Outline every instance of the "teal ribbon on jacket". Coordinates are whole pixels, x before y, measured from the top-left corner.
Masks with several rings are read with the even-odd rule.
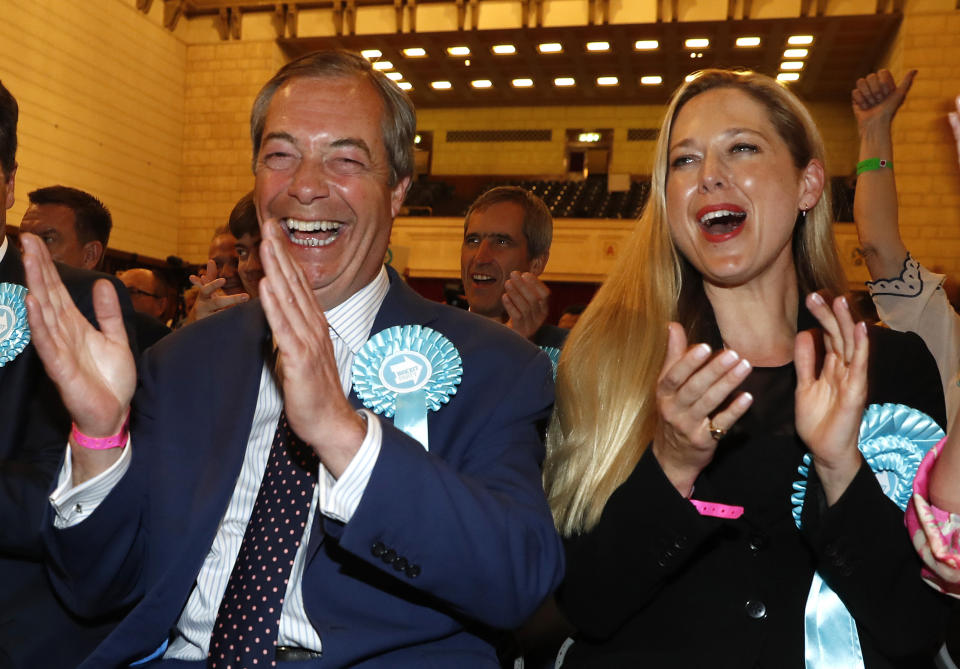
[[[388,328],[371,337],[355,358],[352,371],[354,391],[365,406],[375,413],[394,419],[394,425],[429,449],[428,423],[427,419],[428,411],[436,411],[455,394],[462,377],[462,363],[459,353],[450,340],[437,331],[417,325],[407,325]]]
[[[0,283],[0,367],[16,358],[26,347],[30,343],[31,334],[27,318],[27,311],[25,303],[25,297],[28,292],[26,288],[18,284],[6,283]]]
[[[883,492],[904,511],[911,495],[913,479],[924,456],[944,435],[942,429],[927,415],[903,404],[870,405],[865,411],[861,423],[858,447],[877,478]],[[805,665],[807,669],[864,669],[863,656],[855,621],[840,598],[824,581],[819,573],[815,571],[808,596],[804,614],[805,637]],[[794,493],[791,498],[795,523],[800,528],[811,456],[806,454],[799,469],[802,479],[794,484]]]

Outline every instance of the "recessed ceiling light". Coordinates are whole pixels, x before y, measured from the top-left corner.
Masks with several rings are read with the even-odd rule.
[[[447,90],[452,88],[452,85],[450,81],[431,81],[431,87],[437,90]]]
[[[586,45],[587,50],[591,52],[604,52],[610,50],[610,46],[609,42],[605,41],[597,41],[593,42],[588,42]]]
[[[640,81],[641,85],[661,85],[663,80],[661,75],[648,75],[646,76],[641,76]]]
[[[707,38],[692,38],[685,40],[684,45],[687,48],[694,49],[705,48],[709,47],[711,41]]]
[[[471,52],[469,47],[465,46],[456,46],[452,47],[447,47],[447,53],[451,56],[468,56]]]
[[[634,45],[636,50],[654,50],[658,48],[659,44],[658,40],[637,40]]]
[[[596,81],[597,85],[602,86],[615,86],[619,84],[617,76],[600,76],[602,77],[597,77]]]
[[[806,58],[809,53],[808,49],[786,49],[783,53],[783,57],[786,59],[799,59]]]
[[[529,78],[514,78],[511,83],[515,87],[520,88],[533,87],[533,80]]]
[[[394,81],[399,81],[403,79],[403,75],[401,73],[397,72],[389,72],[385,74],[388,78]]]
[[[361,55],[365,58],[369,60],[376,58],[380,58],[382,56],[382,52],[377,49],[368,49],[361,51]]]
[[[471,86],[475,88],[483,89],[492,87],[492,81],[485,79],[479,79],[471,81]]]
[[[760,46],[761,42],[761,37],[750,36],[752,37],[740,37],[736,39],[735,43],[737,47],[755,47]]]
[[[510,55],[516,53],[516,47],[511,44],[500,44],[498,45],[494,45],[491,50],[494,54],[501,55]]]
[[[815,38],[811,35],[794,35],[788,37],[787,43],[792,46],[808,46],[812,44]]]
[[[424,57],[427,55],[424,48],[416,47],[406,48],[402,50],[403,55],[407,57],[414,58]]]
[[[405,91],[409,91],[413,88],[412,84],[409,82],[403,81],[399,81],[398,83],[397,81],[397,86],[401,89]]]
[[[540,53],[560,53],[563,49],[561,43],[542,43],[538,45],[538,49]]]
[[[560,77],[554,79],[554,85],[558,87],[569,87],[575,85],[575,79],[572,77]]]
[[[782,72],[777,75],[777,80],[786,82],[795,81],[799,80],[799,73],[795,72]]]
[[[800,61],[785,61],[780,63],[780,69],[786,71],[797,71],[802,70],[804,66],[804,62]]]
[[[393,63],[389,61],[377,61],[371,64],[373,68],[380,71],[389,70],[393,69]]]

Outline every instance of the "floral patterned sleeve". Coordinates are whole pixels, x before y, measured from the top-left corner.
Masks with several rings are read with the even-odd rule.
[[[928,452],[917,472],[914,482],[914,492],[906,512],[905,521],[914,545],[925,565],[921,573],[925,581],[939,591],[960,599],[960,514],[953,514],[929,504],[929,477],[932,467],[943,447],[944,439]]]

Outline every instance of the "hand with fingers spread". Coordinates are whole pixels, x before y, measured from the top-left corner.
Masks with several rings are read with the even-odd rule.
[[[550,293],[549,289],[533,272],[523,272],[513,271],[504,285],[503,304],[508,316],[507,326],[528,339],[532,337],[543,324],[547,317],[549,310],[548,300]]]
[[[355,412],[343,393],[326,318],[299,264],[291,257],[277,223],[264,225],[261,253],[265,276],[259,286],[261,301],[279,351],[285,412],[292,430],[315,450],[326,468],[335,477],[339,477],[360,447],[366,433],[364,419]]]
[[[856,87],[851,93],[853,111],[862,132],[865,126],[872,124],[884,124],[888,127],[898,110],[903,103],[917,73],[916,69],[909,71],[898,86],[889,70],[883,69],[857,80]]]
[[[822,325],[825,354],[821,371],[817,375],[814,334],[809,331],[798,333],[795,344],[795,363],[797,375],[795,409],[797,433],[810,450],[829,505],[839,498],[857,473],[862,461],[857,445],[859,430],[867,393],[867,367],[869,346],[865,322],[854,323],[847,301],[842,297],[836,298],[831,308],[819,294],[813,293],[806,298],[806,306]]]
[[[105,280],[98,280],[93,289],[94,307],[100,331],[93,327],[77,308],[63,284],[45,245],[35,235],[23,234],[21,238],[24,254],[24,266],[29,293],[26,300],[33,342],[49,376],[57,386],[66,407],[80,432],[91,437],[105,437],[119,433],[127,416],[136,383],[136,371],[115,289]],[[72,441],[74,483],[78,484],[108,468],[119,456],[119,449],[100,451],[81,447]]]
[[[207,317],[213,314],[249,300],[249,295],[245,293],[227,295],[222,289],[226,282],[225,278],[218,278],[217,267],[213,259],[209,259],[205,271],[200,275],[189,275],[190,283],[199,288],[196,300],[194,304],[184,321],[185,325]]]
[[[719,440],[749,408],[753,398],[747,393],[741,393],[721,411],[716,411],[751,372],[751,365],[734,351],[727,350],[711,358],[711,350],[705,343],[689,347],[681,324],[670,322],[667,354],[657,383],[656,398],[659,418],[652,449],[665,474],[682,495],[689,496],[697,476],[712,460]]]

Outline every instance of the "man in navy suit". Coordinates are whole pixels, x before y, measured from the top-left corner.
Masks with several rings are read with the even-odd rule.
[[[108,289],[97,303],[103,334],[86,329],[62,295],[38,239],[25,237],[31,325],[44,363],[63,383],[65,402],[78,426],[53,499],[52,526],[46,530],[56,588],[69,604],[87,615],[129,608],[126,618],[82,666],[94,667],[157,664],[205,667],[212,637],[222,633],[220,610],[260,485],[281,408],[290,428],[319,459],[316,487],[276,625],[270,626],[272,660],[281,666],[496,667],[496,630],[518,626],[555,587],[562,575],[562,552],[540,484],[540,424],[548,415],[552,400],[550,362],[536,348],[495,323],[418,297],[383,263],[392,223],[410,183],[415,116],[408,98],[358,55],[323,51],[289,63],[266,84],[254,104],[251,122],[256,182],[254,197],[263,232],[260,298],[173,334],[148,351],[142,362],[128,440],[125,424],[135,385],[134,361],[125,353]],[[362,366],[401,338],[411,350],[437,349],[424,393],[443,394],[419,419],[395,402],[396,417],[360,408],[392,403],[383,374]],[[279,532],[277,518],[250,526]]]
[[[103,639],[111,627],[109,621],[83,621],[70,615],[54,595],[45,572],[40,532],[50,486],[63,456],[71,419],[29,339],[21,293],[26,280],[19,250],[5,235],[6,212],[13,205],[16,162],[18,106],[11,93],[0,83],[0,667],[74,667]],[[93,321],[92,285],[105,275],[59,265],[54,269],[66,287],[66,297],[86,319]],[[125,300],[127,319],[133,312]]]

